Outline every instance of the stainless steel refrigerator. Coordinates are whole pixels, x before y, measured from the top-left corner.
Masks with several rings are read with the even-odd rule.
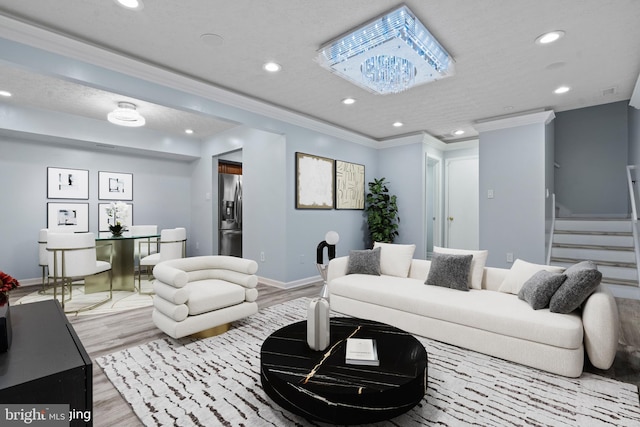
[[[242,176],[240,175],[219,173],[219,180],[219,255],[229,255],[238,257],[242,257]]]

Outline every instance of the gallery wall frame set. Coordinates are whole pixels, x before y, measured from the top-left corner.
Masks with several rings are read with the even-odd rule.
[[[70,168],[47,167],[47,199],[89,200],[89,170]],[[62,229],[73,232],[80,233],[89,231],[89,203],[61,202],[47,202],[47,229]],[[133,173],[126,173],[98,171],[98,200],[133,201]],[[98,203],[98,232],[109,231],[108,218],[105,209],[110,203]],[[128,202],[129,212],[125,226],[131,226],[133,222],[133,204]]]
[[[364,192],[365,166],[357,164],[304,153],[296,152],[296,209],[347,209],[364,210]]]

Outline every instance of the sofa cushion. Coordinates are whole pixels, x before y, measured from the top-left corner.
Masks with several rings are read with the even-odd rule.
[[[468,250],[448,248],[438,247],[434,247],[434,252],[439,253],[465,255],[472,255],[473,259],[471,265],[471,279],[470,288],[475,289],[482,289],[482,284],[484,269],[488,255],[488,250]]]
[[[431,266],[425,284],[429,285],[446,287],[454,289],[467,291],[469,290],[472,255],[462,255],[446,254],[434,252],[431,262]]]
[[[349,252],[349,256],[346,274],[357,274],[380,275],[380,254],[381,250],[379,247],[372,250],[352,250]]]
[[[380,266],[381,274],[406,278],[408,276],[409,270],[415,249],[415,245],[394,244],[375,242],[374,245],[374,249],[379,247],[381,248],[380,261]]]
[[[575,310],[584,302],[600,283],[603,275],[597,269],[596,264],[591,261],[583,261],[568,268],[565,272],[567,278],[564,282],[551,298],[550,305],[550,311],[557,313],[569,313]]]
[[[557,273],[561,273],[564,269],[560,267],[530,263],[517,258],[516,260],[510,269],[501,285],[499,291],[502,292],[514,294],[518,294],[523,284],[537,272],[541,270]]]
[[[188,283],[186,287],[189,293],[189,298],[187,304],[190,316],[196,315],[223,308],[242,303],[245,301],[245,288],[241,286],[224,281],[215,279],[208,279]]]
[[[530,279],[525,282],[518,294],[519,299],[524,300],[535,310],[547,308],[553,295],[566,279],[566,275],[557,273],[552,273],[545,270],[540,270],[533,275]]]
[[[583,336],[583,328],[580,316],[574,313],[567,315],[552,313],[547,309],[531,310],[526,302],[518,299],[516,295],[495,291],[471,289],[467,292],[458,292],[454,290],[436,286],[425,286],[421,280],[383,276],[348,275],[336,278],[329,282],[330,295],[336,295],[396,310],[400,312],[406,312],[526,340],[568,349],[577,349],[582,346]]]

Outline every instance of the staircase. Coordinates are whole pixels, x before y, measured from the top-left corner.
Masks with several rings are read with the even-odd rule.
[[[633,235],[633,222],[629,219],[606,219],[556,218],[555,223],[551,253],[550,264],[567,267],[584,260],[593,260],[597,265],[599,270],[603,275],[602,283],[638,287],[638,274]]]

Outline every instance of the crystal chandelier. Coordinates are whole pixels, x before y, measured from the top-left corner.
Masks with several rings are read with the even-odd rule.
[[[453,61],[451,57],[435,38],[407,7],[403,5],[382,16],[362,25],[343,36],[325,44],[319,50],[317,61],[324,67],[343,78],[372,92],[379,94],[397,93],[408,89],[413,86],[426,83],[453,75],[454,71]]]

